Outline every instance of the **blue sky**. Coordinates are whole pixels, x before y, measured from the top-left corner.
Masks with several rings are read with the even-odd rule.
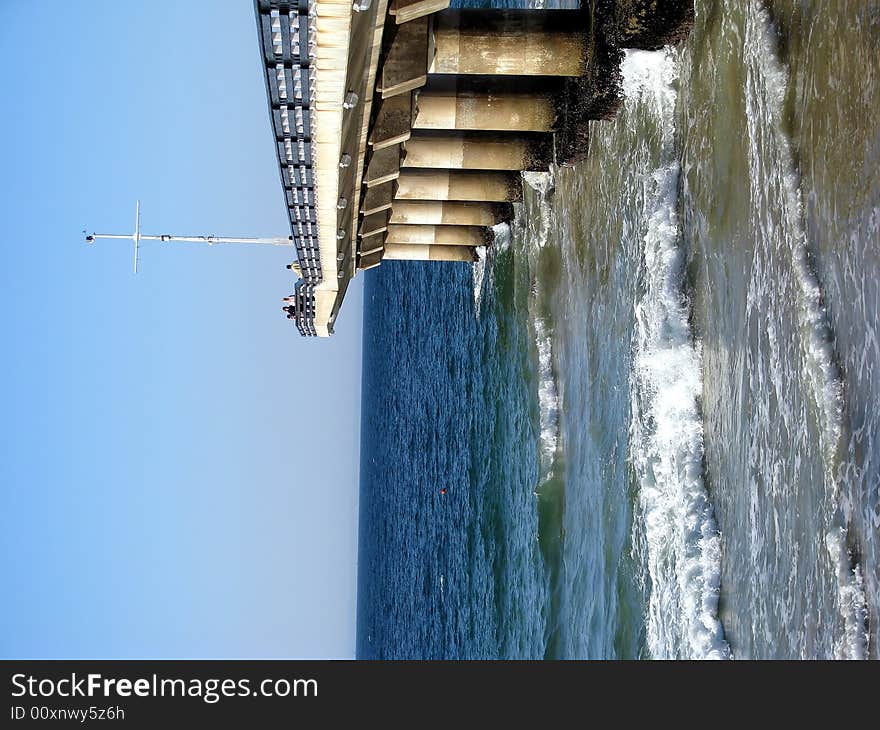
[[[280,298],[292,289],[285,249],[143,245],[139,274],[132,274],[129,242],[83,243],[81,229],[126,233],[133,229],[135,199],[141,198],[143,232],[242,235],[288,234],[264,94],[251,2],[4,2],[0,3],[0,84],[5,102],[0,127],[3,149],[2,241],[3,403],[0,528],[4,590],[2,657],[352,657],[354,653],[362,292],[360,279],[349,293],[332,340],[303,340],[280,311]],[[333,421],[317,412],[317,398],[330,393]]]

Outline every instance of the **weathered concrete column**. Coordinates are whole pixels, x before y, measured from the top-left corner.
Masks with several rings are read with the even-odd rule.
[[[405,146],[405,156],[401,167],[468,169],[497,170],[547,170],[552,154],[552,148],[548,136],[509,134],[451,133],[447,134],[423,134],[411,137]]]
[[[392,208],[389,223],[396,224],[464,225],[491,226],[511,218],[513,210],[509,204],[501,203],[474,202],[396,200]]]
[[[407,169],[401,171],[395,198],[400,200],[471,201],[505,202],[516,201],[522,199],[522,188],[520,174],[493,171],[489,172]]]
[[[476,255],[473,248],[465,246],[442,246],[395,244],[390,244],[385,247],[384,260],[432,261],[457,261],[472,262],[476,260]]]
[[[476,247],[490,244],[493,239],[491,232],[488,228],[477,226],[442,225],[389,225],[386,244],[415,244],[469,246]]]
[[[556,117],[555,100],[551,94],[533,93],[502,93],[498,94],[447,90],[423,90],[416,98],[413,129],[509,131],[520,132],[545,132],[553,130]]]
[[[579,10],[512,10],[446,10],[434,15],[434,40],[435,54],[427,71],[432,74],[496,74],[577,77],[585,73],[588,45],[589,15]]]

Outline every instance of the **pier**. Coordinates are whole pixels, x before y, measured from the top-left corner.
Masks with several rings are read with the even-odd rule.
[[[452,10],[447,0],[255,0],[259,39],[280,173],[297,260],[291,267],[301,273],[292,303],[292,317],[303,336],[330,336],[348,287],[357,273],[380,265],[383,260],[428,261],[474,261],[476,247],[492,243],[491,226],[511,219],[512,204],[522,199],[521,171],[573,164],[588,151],[588,121],[611,116],[620,98],[614,82],[621,46],[651,47],[674,35],[693,16],[691,3],[659,3],[642,0],[587,2],[578,10]]]

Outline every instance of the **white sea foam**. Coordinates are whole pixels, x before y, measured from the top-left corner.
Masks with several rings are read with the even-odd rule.
[[[536,277],[532,282],[529,306],[530,318],[538,359],[538,394],[540,421],[540,459],[543,484],[554,475],[553,468],[559,444],[560,397],[554,370],[553,334],[545,316],[540,310],[540,302],[544,294],[540,279]],[[524,184],[539,194],[536,210],[531,210],[528,219],[520,218],[521,224],[526,227],[525,238],[528,248],[523,254],[528,257],[531,266],[535,264],[535,254],[547,245],[553,223],[553,210],[550,197],[555,185],[554,174],[550,172],[526,172],[522,174]]]
[[[500,252],[505,251],[510,247],[511,239],[511,231],[508,223],[500,223],[493,226],[492,228],[494,239],[493,246],[494,252]]]
[[[474,302],[477,316],[480,317],[482,293],[486,284],[485,277],[489,277],[488,285],[492,286],[492,272],[491,257],[485,247],[477,247],[476,252],[478,258],[472,266],[472,275]],[[494,240],[492,245],[493,255],[506,250],[510,247],[511,237],[510,226],[506,223],[500,223],[492,227]]]
[[[751,97],[747,106],[749,125],[765,124],[772,130],[779,158],[776,170],[786,203],[783,213],[785,228],[783,232],[791,249],[794,269],[801,297],[799,302],[803,324],[807,337],[806,349],[818,407],[822,415],[826,456],[833,459],[839,446],[842,430],[843,408],[843,385],[835,361],[833,339],[824,305],[821,286],[811,260],[803,218],[803,206],[799,172],[795,164],[790,140],[783,130],[781,117],[788,84],[788,72],[779,58],[776,48],[775,32],[766,9],[757,5],[753,17],[758,26],[750,28],[752,38],[747,38],[747,49],[753,53],[754,66],[758,73],[757,83],[761,92],[758,98]],[[754,141],[758,134],[753,132],[750,136]]]
[[[478,318],[480,316],[483,287],[487,264],[487,251],[485,246],[481,246],[476,249],[477,259],[474,263],[472,269],[473,293],[476,313]]]
[[[852,566],[853,557],[846,545],[846,531],[842,528],[833,528],[826,536],[825,543],[832,563],[837,569],[838,605],[844,627],[843,635],[837,640],[836,653],[837,658],[848,659],[866,659],[869,641],[867,603],[863,576],[859,565]]]
[[[630,448],[631,458],[639,483],[639,520],[635,533],[635,547],[647,570],[648,601],[647,634],[648,649],[653,657],[730,658],[731,653],[717,615],[721,572],[721,540],[703,478],[703,429],[698,403],[702,391],[701,349],[693,340],[688,320],[688,305],[682,294],[684,263],[677,212],[679,168],[674,148],[675,81],[678,67],[673,50],[653,52],[628,52],[622,67],[628,108],[641,103],[656,115],[662,137],[661,163],[648,180],[647,231],[643,240],[646,290],[636,305],[637,326],[631,387],[632,414]]]
[[[522,172],[523,182],[540,195],[537,220],[529,222],[530,243],[538,248],[544,248],[548,241],[552,223],[553,210],[550,200],[555,187],[555,177],[552,169],[547,172]]]
[[[819,415],[826,487],[829,493],[833,523],[829,528],[826,545],[837,580],[837,604],[843,620],[843,637],[838,641],[840,657],[863,658],[867,653],[867,636],[864,630],[867,608],[861,569],[853,565],[845,543],[846,525],[840,505],[839,483],[835,468],[841,456],[845,401],[843,383],[836,361],[833,336],[823,302],[822,288],[811,258],[805,227],[800,177],[791,143],[782,123],[783,107],[788,89],[788,71],[778,55],[775,29],[767,9],[753,0],[748,18],[745,43],[749,87],[746,108],[752,159],[759,160],[769,152],[773,154],[769,169],[753,176],[761,187],[765,177],[770,176],[783,194],[781,234],[791,253],[792,267],[799,294],[798,307],[804,334],[803,345],[809,380]],[[760,149],[763,131],[769,129],[772,136],[771,143]]]
[[[559,431],[559,398],[553,364],[552,338],[544,318],[536,315],[532,322],[534,330],[538,357],[538,394],[540,417],[540,443],[542,470],[549,477],[558,447]]]
[[[545,199],[552,193],[555,187],[555,177],[552,169],[545,172],[526,171],[522,173],[522,178],[524,183],[537,192]]]

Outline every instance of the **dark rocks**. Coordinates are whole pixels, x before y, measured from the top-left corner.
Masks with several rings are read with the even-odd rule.
[[[646,50],[657,50],[668,44],[674,44],[687,38],[694,21],[694,7],[693,0],[617,0],[614,14],[615,36],[613,40],[619,47]]]
[[[687,38],[694,21],[694,0],[591,0],[585,4],[592,16],[590,53],[585,74],[579,78],[566,79],[562,90],[557,96],[557,131],[555,137],[555,163],[564,166],[570,166],[585,158],[589,147],[589,121],[613,119],[623,102],[622,79],[620,68],[625,49],[655,50],[669,44],[675,44]]]

